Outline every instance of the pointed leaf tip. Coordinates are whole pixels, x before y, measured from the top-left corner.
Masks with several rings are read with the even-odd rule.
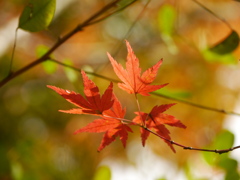
[[[139,61],[137,57],[135,55],[130,44],[127,40],[125,40],[127,48],[128,53],[127,56],[126,69],[124,69],[122,65],[118,64],[111,56],[108,52],[107,54],[111,63],[116,74],[122,82],[118,84],[119,87],[130,94],[140,94],[146,96],[148,96],[150,91],[151,92],[155,91],[161,88],[166,85],[150,85],[154,80],[156,77],[158,70],[162,63],[162,59],[153,66],[145,71],[141,77],[141,69],[139,66]]]
[[[61,112],[75,114],[89,114],[101,116],[103,112],[109,109],[113,106],[113,83],[111,83],[102,96],[101,98],[99,90],[98,88],[93,81],[89,79],[84,71],[81,71],[83,79],[85,97],[80,94],[76,93],[73,91],[61,89],[57,87],[48,85],[47,87],[52,89],[68,101],[73,104],[79,107],[79,109],[63,110],[61,110]]]

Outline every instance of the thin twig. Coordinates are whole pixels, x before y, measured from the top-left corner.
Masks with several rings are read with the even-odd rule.
[[[138,22],[143,15],[144,12],[151,1],[152,0],[148,0],[147,3],[146,3],[141,11],[133,22],[128,30],[124,36],[117,47],[116,47],[114,52],[112,53],[111,53],[114,58],[116,55],[117,55],[121,48],[123,44],[124,43],[122,43],[124,39],[128,39],[128,38],[130,35],[137,22]]]
[[[208,12],[221,21],[226,25],[232,30],[233,30],[229,23],[224,19],[215,14],[215,13],[206,7],[202,4],[196,0],[191,0],[193,1],[201,7]]]
[[[162,136],[146,127],[146,126],[139,124],[135,123],[132,121],[127,119],[114,117],[104,115],[103,117],[111,118],[116,119],[120,121],[130,125],[134,125],[144,129],[154,135],[174,145],[182,148],[185,150],[191,150],[200,151],[211,152],[219,154],[227,153],[236,149],[240,149],[240,146],[237,146],[226,149],[212,149],[196,148],[192,147],[183,145],[172,140],[165,138],[167,137]]]
[[[76,71],[80,73],[81,71],[81,69],[67,64],[60,62],[52,58],[50,58],[49,61],[51,61],[62,66],[69,68]],[[92,72],[88,71],[84,71],[86,72],[86,74],[92,75],[96,77],[98,77],[102,79],[109,80],[107,81],[116,82],[114,83],[120,82],[114,79],[108,78],[110,77],[103,76],[99,74]]]
[[[35,66],[45,61],[50,58],[51,53],[54,51],[67,40],[78,32],[83,30],[83,28],[89,26],[92,21],[96,19],[108,10],[115,6],[120,0],[116,0],[110,3],[105,6],[82,23],[78,25],[71,31],[67,34],[61,38],[53,45],[51,49],[50,49],[41,57],[37,59],[31,63],[18,70],[15,72],[13,72],[2,80],[1,79],[0,86],[1,87],[11,80],[25,72],[29,70]]]
[[[12,68],[14,57],[14,55],[17,43],[17,32],[18,28],[16,28],[15,33],[14,41],[12,53],[10,62],[8,76],[10,76],[12,72]]]
[[[186,104],[192,106],[203,109],[211,111],[215,111],[216,112],[225,114],[232,115],[240,116],[240,114],[235,112],[223,110],[224,109],[219,109],[206,106],[198,104],[191,102],[181,99],[174,98],[160,93],[152,92],[150,93],[156,96],[163,97],[163,98],[172,100]]]
[[[140,127],[146,130],[164,140],[174,145],[182,148],[185,150],[192,150],[199,151],[212,152],[220,154],[227,153],[236,149],[239,149],[240,147],[240,146],[236,146],[228,149],[219,149],[221,150],[214,149],[210,149],[196,148],[188,146],[183,145],[172,140],[166,138],[160,135],[146,127],[145,124],[137,124],[130,120],[122,118],[113,117],[105,115],[102,116],[104,117],[116,119],[120,121],[131,125],[135,125]],[[166,98],[184,103],[190,105],[195,106],[199,108],[215,111],[219,112],[223,112],[227,113],[226,111],[222,111],[217,109],[212,108],[191,103],[191,102],[180,100],[178,100],[174,98],[163,95],[158,94],[154,93],[150,93],[153,94]],[[53,59],[50,59],[51,61],[66,67],[70,68],[79,72],[80,72],[80,69],[77,68],[60,62]],[[94,75],[94,76],[102,78],[107,80],[111,80],[107,77],[106,77],[99,75],[95,73],[89,72],[85,72],[88,74]],[[140,106],[138,100],[137,101],[138,110],[140,113]],[[119,81],[111,79],[112,82],[119,82]],[[237,115],[239,114],[235,114],[233,115]],[[137,100],[137,97],[136,98]]]
[[[89,25],[97,23],[102,21],[112,16],[113,15],[118,14],[116,13],[120,12],[131,5],[137,1],[139,0],[135,0],[126,5],[121,8],[117,9],[117,10],[110,13],[103,17],[91,22],[90,24],[89,22]]]
[[[228,111],[221,109],[214,108],[198,104],[181,99],[179,99],[169,96],[159,93],[154,92],[150,92],[150,94],[152,94],[156,96],[171,100],[185,104],[195,107],[207,110],[216,112],[225,114],[230,115],[240,116],[240,114],[232,111]],[[90,72],[86,71],[87,74],[93,75],[100,78],[107,80],[112,82],[119,83],[120,81],[104,76],[101,75],[93,72]],[[75,67],[58,61],[51,58],[49,60],[65,67],[67,67],[73,70],[80,72],[80,69]]]
[[[221,150],[214,149],[210,149],[196,148],[183,145],[168,139],[162,136],[151,130],[146,127],[142,127],[141,125],[138,125],[148,131],[153,134],[166,141],[167,141],[172,144],[179,147],[183,148],[185,150],[192,150],[199,151],[212,152],[220,154],[227,153],[236,149],[239,149],[240,147],[240,146],[236,146],[228,149],[219,149]]]
[[[139,13],[137,17],[133,22],[128,30],[124,36],[114,48],[112,51],[114,52],[110,54],[112,54],[112,57],[115,57],[117,55],[121,48],[123,44],[122,42],[129,37],[129,36],[137,22],[139,21],[143,14],[145,10],[149,4],[151,0],[148,0],[146,4],[144,6],[140,13]],[[124,8],[126,8],[124,7],[122,8],[121,8],[115,12],[121,11]],[[132,2],[127,5],[130,5],[132,4],[137,1],[132,1]],[[106,62],[105,67],[109,64],[107,63]],[[97,68],[96,71],[98,70]],[[103,66],[102,68],[104,68]]]

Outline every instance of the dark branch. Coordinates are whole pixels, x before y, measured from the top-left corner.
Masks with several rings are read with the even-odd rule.
[[[92,22],[102,15],[107,11],[112,8],[115,7],[120,0],[116,0],[110,3],[105,6],[82,23],[78,25],[71,31],[67,34],[61,38],[53,45],[51,49],[50,49],[41,57],[35,60],[31,63],[18,70],[14,72],[12,72],[6,77],[2,80],[0,82],[0,87],[1,87],[16,77],[29,70],[35,66],[45,61],[50,58],[51,53],[55,51],[57,48],[74,35],[78,32],[81,31],[86,27],[93,24]]]
[[[236,149],[239,149],[240,147],[240,146],[236,146],[228,149],[222,149],[218,150],[216,149],[214,150],[210,149],[196,148],[187,146],[177,143],[162,136],[151,130],[146,127],[144,127],[140,125],[139,126],[141,127],[153,134],[164,140],[169,142],[170,143],[174,145],[182,148],[186,150],[192,150],[199,151],[212,152],[220,154],[227,153]]]

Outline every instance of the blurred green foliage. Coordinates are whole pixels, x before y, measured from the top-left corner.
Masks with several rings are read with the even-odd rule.
[[[114,165],[124,162],[123,167],[129,167],[127,172],[135,170],[145,179],[146,171],[150,174],[158,159],[151,160],[150,165],[142,169],[142,163],[148,160],[148,154],[134,163],[128,156],[130,147],[134,146],[132,142],[140,141],[138,130],[130,136],[125,150],[118,140],[99,154],[97,148],[101,140],[101,136],[87,133],[73,135],[74,131],[92,121],[94,117],[65,114],[58,112],[59,109],[69,109],[73,107],[62,98],[46,88],[46,85],[54,85],[62,88],[81,92],[83,88],[80,75],[77,69],[88,67],[96,73],[113,79],[117,79],[107,59],[106,52],[110,52],[120,63],[124,63],[126,55],[126,49],[124,45],[125,35],[137,18],[137,22],[127,37],[140,61],[143,70],[155,64],[160,58],[164,59],[155,83],[157,84],[170,83],[167,87],[157,92],[174,98],[184,99],[201,105],[230,111],[237,106],[239,94],[239,71],[238,58],[240,54],[238,45],[239,23],[239,4],[232,1],[206,1],[204,5],[213,9],[217,14],[221,14],[236,30],[230,29],[232,33],[222,40],[230,30],[226,26],[193,2],[177,1],[164,1],[152,0],[145,9],[145,0],[135,3],[126,9],[100,23],[89,25],[54,51],[54,60],[61,62],[48,61],[36,66],[10,81],[0,88],[0,179],[7,180],[28,180],[56,179],[63,180],[96,179],[111,179],[116,178]],[[0,15],[0,80],[7,78],[12,54],[12,48],[15,30],[18,25],[11,25],[20,17],[19,27],[29,31],[43,31],[36,33],[24,33],[19,29],[12,68],[14,72],[32,62],[42,55],[50,48],[64,35],[111,1],[86,0],[58,1],[55,15],[50,26],[51,18],[47,12],[52,16],[56,8],[52,4],[50,11],[39,6],[41,14],[31,14],[38,20],[26,21],[26,25],[20,24],[23,20],[28,18],[32,11],[23,13],[25,6],[29,8],[27,0],[12,0],[10,1],[0,1],[1,8]],[[176,147],[177,153],[173,154],[165,144],[158,138],[151,136],[147,144],[158,156],[171,164],[171,168],[155,176],[167,179],[176,179],[181,176],[187,179],[211,179],[215,176],[228,180],[239,179],[239,159],[232,157],[230,153],[221,155],[212,153],[184,150]],[[187,126],[186,130],[178,130],[170,129],[173,140],[182,144],[200,148],[223,149],[233,147],[234,139],[234,134],[224,128],[224,124],[226,115],[179,103],[166,113],[173,115],[179,119]],[[130,119],[134,116],[133,112],[137,109],[133,97],[116,88],[116,83],[114,91],[127,110],[126,118]],[[140,98],[141,111],[149,112],[150,107],[173,102],[174,101],[154,96]],[[90,76],[102,90],[110,83],[107,79]],[[129,1],[120,1],[119,6],[114,8],[118,9],[126,5]],[[120,179],[124,179],[128,174],[119,172]],[[138,20],[137,17],[144,7],[144,12]],[[72,66],[76,69],[61,65],[61,63]],[[135,155],[144,148],[137,148]],[[212,46],[214,53],[207,48]],[[160,170],[167,166],[156,167]],[[110,158],[112,163],[106,163]]]
[[[107,166],[102,166],[98,168],[94,176],[93,180],[104,180],[102,179],[107,180],[111,180],[111,171],[109,167]]]
[[[230,53],[235,50],[238,47],[239,43],[239,36],[237,32],[233,30],[226,38],[213,47],[210,48],[210,51],[214,52],[214,53],[222,55],[225,54]]]

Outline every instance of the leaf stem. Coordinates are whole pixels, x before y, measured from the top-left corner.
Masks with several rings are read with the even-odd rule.
[[[107,115],[103,115],[103,117],[105,117],[114,119],[124,122],[134,125],[139,125],[130,120],[124,118],[112,117]]]
[[[140,112],[141,114],[140,105],[137,94],[135,92],[135,97],[138,110],[139,114]],[[141,123],[144,128],[145,126],[145,119],[144,121],[142,117],[140,113],[141,121]]]
[[[102,21],[108,18],[113,15],[114,15],[119,12],[123,10],[137,1],[138,0],[135,0],[126,5],[120,8],[115,11],[112,12],[105,16],[90,23],[89,24],[89,25],[97,23]]]
[[[130,120],[122,118],[113,117],[105,115],[102,116],[105,117],[116,119],[119,120],[123,122],[126,122],[128,124],[134,125],[142,128],[154,135],[174,145],[182,148],[185,150],[191,150],[200,151],[211,152],[219,154],[227,153],[236,149],[240,149],[240,144],[239,146],[235,146],[227,149],[212,149],[196,148],[192,147],[183,145],[172,140],[166,138],[160,135],[146,127],[141,124],[139,124],[135,123]]]
[[[236,146],[228,149],[221,149],[219,150],[215,149],[211,149],[197,148],[186,146],[173,141],[174,140],[170,140],[162,136],[151,130],[146,127],[144,127],[140,125],[137,125],[143,128],[156,136],[157,136],[162,139],[169,142],[170,143],[176,146],[183,148],[185,150],[193,150],[198,151],[213,152],[219,154],[227,153],[236,149],[239,149],[240,147],[240,146]]]
[[[219,109],[202,105],[198,104],[188,101],[181,99],[174,98],[170,96],[165,95],[160,93],[151,92],[150,94],[152,94],[156,96],[171,100],[185,104],[202,109],[203,109],[216,112],[225,114],[230,115],[240,116],[240,113],[237,113],[232,111],[228,111],[221,109]],[[95,76],[112,82],[119,83],[120,81],[114,79],[108,78],[110,77],[103,76],[93,72],[87,72],[85,73],[93,75]],[[54,59],[50,58],[51,61],[63,66],[67,67],[71,69],[79,72],[81,71],[80,69],[75,67],[58,61]]]

